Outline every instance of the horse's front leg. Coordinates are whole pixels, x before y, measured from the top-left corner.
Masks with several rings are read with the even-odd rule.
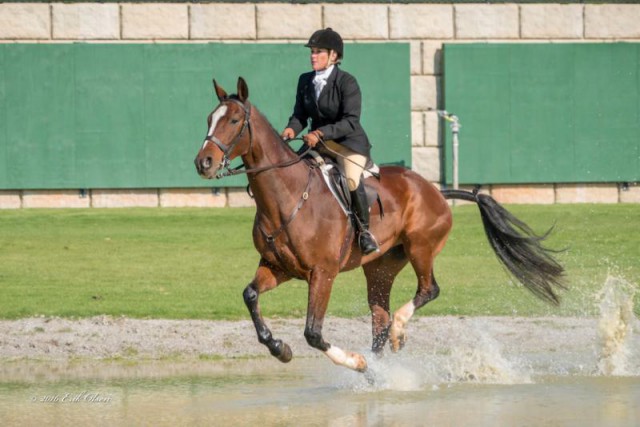
[[[289,276],[272,266],[262,258],[253,280],[245,289],[242,296],[249,311],[257,333],[259,342],[263,344],[269,349],[270,353],[283,363],[289,362],[292,358],[292,353],[289,345],[278,339],[274,339],[271,332],[265,323],[262,317],[259,305],[259,295],[276,287],[280,284],[290,279]]]
[[[367,369],[367,364],[365,359],[361,354],[345,351],[324,341],[322,334],[323,323],[329,300],[334,279],[338,272],[332,273],[320,268],[316,268],[312,273],[309,282],[309,293],[307,317],[304,335],[309,345],[323,352],[327,356],[336,364],[342,366],[364,373]]]

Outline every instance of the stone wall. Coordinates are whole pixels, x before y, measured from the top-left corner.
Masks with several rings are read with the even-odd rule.
[[[411,46],[411,92],[412,151],[414,170],[435,183],[440,180],[440,159],[444,128],[433,110],[443,107],[441,51],[443,43],[492,42],[526,43],[533,42],[589,42],[640,41],[640,4],[376,4],[200,3],[196,4],[182,3],[0,3],[0,43],[22,42],[43,43],[82,41],[106,43],[125,42],[264,42],[303,43],[314,29],[330,26],[340,32],[347,42],[407,41]],[[159,190],[93,190],[84,194],[77,191],[0,191],[0,208],[55,206],[222,206],[250,204],[242,189],[226,189],[214,195],[209,189]],[[499,201],[515,203],[640,202],[640,187],[611,184],[560,184],[543,186],[494,186],[488,189]]]

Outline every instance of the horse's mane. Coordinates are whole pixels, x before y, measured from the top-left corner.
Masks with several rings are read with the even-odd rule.
[[[283,145],[293,153],[296,151],[288,144],[280,138],[280,132],[278,132],[264,114],[260,110],[256,105],[246,101],[249,106],[253,105],[255,112],[268,124],[270,128],[274,138],[278,140]],[[226,98],[238,101],[242,103],[242,101],[237,94],[232,94]]]

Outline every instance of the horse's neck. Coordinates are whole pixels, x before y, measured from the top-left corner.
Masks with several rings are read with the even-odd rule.
[[[298,200],[309,179],[309,170],[303,161],[283,168],[275,168],[256,173],[248,174],[249,182],[258,210],[271,217],[278,216],[289,211]],[[281,139],[267,120],[254,106],[252,116],[252,149],[243,157],[243,161],[248,169],[272,166],[295,160],[297,156]]]
[[[251,137],[252,139],[250,151],[243,156],[243,161],[248,168],[260,168],[280,164],[295,159],[296,155],[283,141],[260,111],[256,107],[252,107],[251,116]]]

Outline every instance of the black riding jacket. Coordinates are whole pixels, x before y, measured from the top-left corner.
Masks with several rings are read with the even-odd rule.
[[[335,66],[317,101],[313,80],[315,71],[302,74],[299,78],[293,114],[290,118],[287,127],[292,128],[297,135],[308,125],[308,119],[311,119],[310,130],[320,130],[324,135],[324,139],[334,141],[352,150],[369,158],[371,146],[365,132],[360,123],[361,105],[361,94],[359,86],[355,78],[350,74]]]

